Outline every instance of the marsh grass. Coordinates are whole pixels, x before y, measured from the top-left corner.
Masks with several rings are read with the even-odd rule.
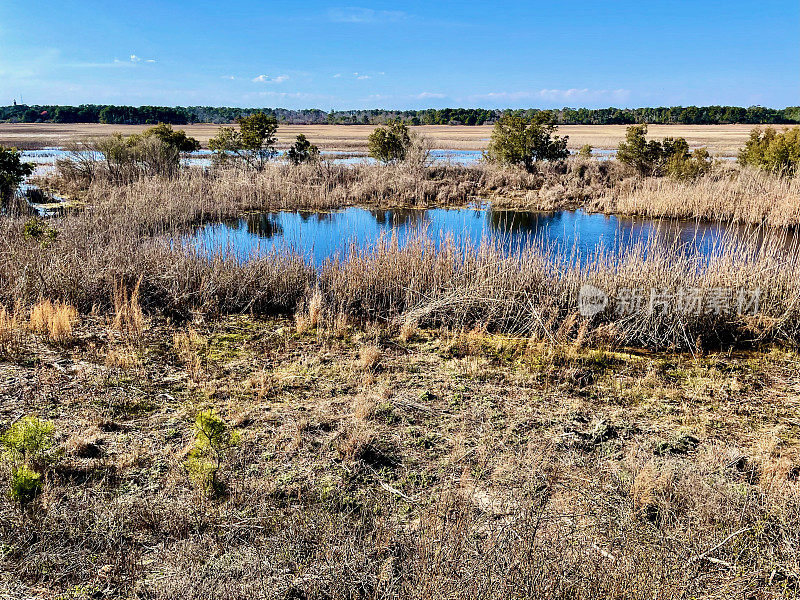
[[[592,206],[603,211],[632,215],[688,219],[699,219],[751,225],[766,225],[772,227],[800,226],[800,177],[779,177],[756,169],[735,167],[727,168],[719,167],[709,175],[685,182],[667,178],[647,178],[631,182],[598,201]]]

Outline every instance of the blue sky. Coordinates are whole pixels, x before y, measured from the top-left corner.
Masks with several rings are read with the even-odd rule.
[[[27,103],[52,104],[100,103],[178,105],[213,105],[335,109],[360,108],[630,106],[732,104],[780,107],[800,104],[800,4],[796,0],[660,1],[596,0],[504,2],[373,2],[369,3],[214,1],[4,1],[0,2],[0,105],[22,95]]]

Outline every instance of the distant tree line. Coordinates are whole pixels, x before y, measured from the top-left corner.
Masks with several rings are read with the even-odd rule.
[[[284,124],[347,124],[381,125],[394,122],[401,122],[408,125],[476,125],[493,124],[506,115],[532,120],[540,109],[512,110],[450,108],[400,111],[380,109],[367,110],[327,111],[316,109],[293,110],[280,108],[244,108],[197,106],[188,107],[126,106],[85,104],[77,106],[39,105],[16,105],[0,107],[0,122],[28,122],[135,124],[149,124],[166,123],[180,125],[195,123],[233,123],[239,118],[262,112]],[[727,106],[679,107],[607,108],[603,109],[571,108],[549,111],[556,125],[587,124],[597,125],[616,124],[782,124],[800,123],[800,106],[777,109],[758,106],[744,107]]]

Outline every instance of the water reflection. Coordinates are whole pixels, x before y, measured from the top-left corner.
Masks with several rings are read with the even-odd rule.
[[[345,255],[353,245],[362,249],[372,248],[383,236],[392,235],[401,246],[412,236],[424,234],[438,246],[448,238],[462,245],[490,241],[513,253],[534,244],[546,245],[562,255],[581,262],[598,255],[614,255],[640,242],[652,248],[677,248],[685,252],[707,254],[725,247],[744,244],[756,250],[766,239],[775,244],[776,234],[763,228],[727,226],[721,224],[690,221],[635,219],[588,213],[580,210],[545,213],[473,208],[459,209],[411,209],[371,210],[356,208],[322,212],[304,212],[286,211],[255,214],[222,223],[206,225],[187,238],[187,242],[206,254],[223,254],[235,256],[242,260],[283,247],[290,247],[318,265],[328,258]],[[796,250],[798,236],[796,231],[788,230],[780,241],[784,250]]]

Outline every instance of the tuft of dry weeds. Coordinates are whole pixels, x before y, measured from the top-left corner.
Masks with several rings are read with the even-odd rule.
[[[140,275],[136,283],[130,291],[122,279],[118,280],[114,283],[112,296],[114,315],[112,326],[114,330],[121,332],[126,336],[135,341],[141,339],[144,330],[145,322],[144,315],[139,300],[140,287],[144,276]]]
[[[68,304],[59,302],[54,303],[49,300],[43,300],[32,307],[29,321],[31,330],[40,335],[47,335],[51,342],[62,344],[69,342],[73,339],[73,332],[74,326],[78,319],[78,312],[76,308]]]

